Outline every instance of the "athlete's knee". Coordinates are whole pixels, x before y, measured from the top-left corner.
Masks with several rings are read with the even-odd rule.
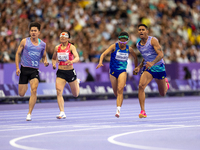
[[[117,90],[117,94],[122,94],[123,92],[124,87],[118,87]]]
[[[37,93],[37,88],[33,88],[32,90],[31,88],[31,95],[36,95]]]
[[[140,83],[139,84],[139,90],[144,90],[145,89],[145,85]]]
[[[58,96],[62,95],[63,90],[59,88],[56,88],[57,94]]]

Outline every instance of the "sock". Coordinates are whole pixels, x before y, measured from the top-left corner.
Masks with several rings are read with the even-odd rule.
[[[121,107],[119,106],[118,105],[117,110],[120,112]]]
[[[64,114],[64,111],[61,111],[60,114]]]

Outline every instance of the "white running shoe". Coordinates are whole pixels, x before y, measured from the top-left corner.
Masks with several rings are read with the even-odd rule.
[[[31,114],[28,114],[26,118],[26,121],[31,121],[32,119],[31,118]]]
[[[81,80],[77,78],[77,81],[80,85],[81,81]]]
[[[66,117],[65,113],[64,112],[60,112],[60,114],[55,117],[58,119],[65,119]]]
[[[120,111],[118,109],[115,115],[115,117],[119,118],[120,116]]]

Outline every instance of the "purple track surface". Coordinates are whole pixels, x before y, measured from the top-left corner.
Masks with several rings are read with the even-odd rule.
[[[121,110],[121,114],[120,118],[114,117],[116,110],[116,100],[81,101],[65,102],[65,111],[68,118],[60,120],[56,119],[56,115],[58,115],[59,111],[57,103],[38,103],[36,104],[32,114],[32,121],[25,121],[26,115],[28,111],[28,104],[4,105],[0,105],[0,150],[15,150],[19,149],[36,150],[132,150],[130,149],[139,150],[200,150],[200,97],[193,97],[146,98],[146,106],[147,118],[139,119],[138,115],[140,111],[139,103],[137,99],[125,99]]]

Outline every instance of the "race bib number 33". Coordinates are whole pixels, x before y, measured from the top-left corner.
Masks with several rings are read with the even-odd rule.
[[[116,59],[120,61],[127,61],[128,59],[128,55],[130,54],[126,53],[118,52],[117,51],[115,59]]]

